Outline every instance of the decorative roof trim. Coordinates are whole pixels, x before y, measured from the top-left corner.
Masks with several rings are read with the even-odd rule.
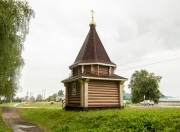
[[[79,76],[81,77],[77,77],[70,79],[61,81],[64,82],[62,83],[74,81],[80,79],[80,78],[87,79],[101,80],[115,81],[122,81],[120,80],[125,81],[129,80],[128,79],[124,79],[110,78],[104,78],[100,77],[102,78],[96,77],[91,77],[83,76]]]
[[[97,63],[99,62],[95,63],[94,62],[92,63],[78,63],[74,64],[69,67],[71,69],[80,65],[100,65],[107,66],[116,67],[116,65],[104,63]]]
[[[109,80],[114,81],[112,80],[118,81],[122,80],[125,81],[129,79],[122,79],[108,78],[103,78],[95,77],[91,77],[81,76],[81,78],[91,79],[100,80]]]

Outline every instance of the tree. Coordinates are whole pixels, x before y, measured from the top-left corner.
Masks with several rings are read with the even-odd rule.
[[[59,94],[60,96],[64,95],[64,91],[63,90],[59,90],[58,92],[58,96]]]
[[[26,1],[16,0],[0,0],[0,96],[4,96],[9,100],[11,101],[12,99],[19,87],[19,82],[20,72],[22,67],[24,63],[23,59],[21,55],[23,47],[23,43],[25,40],[26,36],[28,33],[29,27],[28,27],[30,20],[34,15],[34,11],[31,9]]]
[[[17,102],[21,102],[21,98],[17,97],[12,101]]]
[[[43,99],[42,95],[40,94],[38,94],[36,100],[36,101],[40,101],[40,103]]]
[[[35,102],[35,100],[34,96],[31,96],[29,100],[31,102]]]
[[[132,101],[133,103],[137,103],[143,100],[145,96],[145,100],[146,99],[153,100],[157,103],[160,97],[159,84],[161,80],[162,77],[160,76],[155,76],[155,74],[153,73],[148,73],[148,71],[144,70],[140,70],[142,71],[135,71],[135,74],[134,72],[131,78],[130,83],[128,86],[131,90],[132,96]]]

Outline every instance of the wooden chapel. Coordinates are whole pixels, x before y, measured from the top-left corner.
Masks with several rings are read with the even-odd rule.
[[[111,61],[98,35],[96,31],[96,23],[94,22],[93,11],[92,14],[92,20],[90,24],[90,30],[81,48],[77,57],[76,58],[74,63],[69,67],[72,73],[72,75],[68,78],[62,81],[64,83],[65,87],[65,109],[68,110],[86,110],[90,109],[109,108],[119,108],[123,107],[123,85],[127,78],[122,77],[115,74],[114,72],[116,68],[116,64]]]

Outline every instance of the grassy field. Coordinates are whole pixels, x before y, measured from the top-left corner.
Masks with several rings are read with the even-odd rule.
[[[13,102],[11,103],[4,103],[0,104],[0,106],[12,106],[17,103]]]
[[[127,108],[129,109],[119,110],[105,110],[97,111],[79,112],[67,111],[56,109],[20,109],[20,111],[23,117],[24,117],[28,120],[41,126],[47,132],[70,132],[74,131],[83,132],[103,132],[101,131],[108,132],[117,131],[124,132],[128,131],[129,132],[152,131],[156,131],[161,132],[161,131],[170,132],[178,132],[180,129],[180,109],[172,109],[144,108],[146,109],[140,108]]]
[[[11,131],[4,122],[2,118],[2,109],[0,107],[0,132],[11,132]]]
[[[62,104],[58,102],[52,102],[54,103],[48,102],[37,102],[33,103],[21,103],[16,106],[29,107],[34,107],[47,108],[54,108],[61,109],[62,108]]]
[[[59,102],[36,102],[32,103],[32,102],[27,103],[23,102],[24,103],[18,103],[17,107],[18,106],[25,107],[33,107],[46,108],[61,109],[62,109],[62,104]],[[0,104],[0,106],[14,106],[12,105],[17,104],[17,102],[14,102],[10,103],[6,103]]]

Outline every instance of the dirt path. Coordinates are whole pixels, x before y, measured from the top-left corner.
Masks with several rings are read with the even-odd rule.
[[[3,108],[3,112],[2,116],[4,120],[11,129],[12,127],[13,132],[43,132],[43,130],[42,130],[36,125],[29,123],[22,118],[16,108],[12,107],[5,107]]]

